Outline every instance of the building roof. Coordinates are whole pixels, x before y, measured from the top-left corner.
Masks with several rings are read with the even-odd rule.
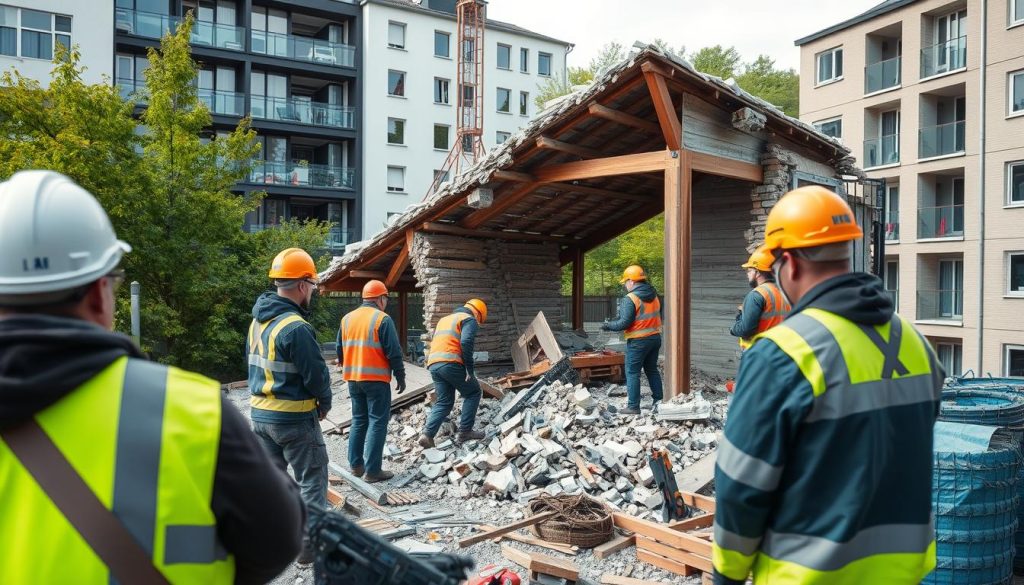
[[[858,15],[822,30],[796,40],[795,45],[800,46],[854,26],[911,4],[917,0],[886,0],[881,3]]]
[[[449,20],[455,20],[456,16],[449,12],[428,8],[409,0],[362,0],[360,4],[376,4],[398,8],[410,11],[417,12]],[[570,47],[575,44],[526,29],[517,25],[486,18],[486,28],[508,32]]]

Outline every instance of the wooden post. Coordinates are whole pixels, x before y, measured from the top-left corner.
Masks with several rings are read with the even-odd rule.
[[[399,307],[398,330],[399,339],[403,355],[407,355],[408,313],[408,292],[399,292]]]
[[[690,281],[692,172],[690,152],[684,150],[668,151],[664,182],[665,212],[665,337],[665,400],[681,393],[689,393],[690,365],[690,315],[691,285]]]
[[[584,259],[585,253],[582,248],[578,247],[573,249],[572,285],[572,325],[574,330],[578,330],[583,329],[584,325],[583,313],[584,299]]]

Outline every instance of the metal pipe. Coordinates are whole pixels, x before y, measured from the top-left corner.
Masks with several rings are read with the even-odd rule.
[[[136,344],[140,344],[140,283],[137,281],[132,281],[130,285],[131,299],[131,335]]]
[[[984,340],[985,252],[986,166],[986,106],[987,94],[986,90],[987,76],[987,40],[988,8],[987,0],[982,0],[981,5],[980,62],[979,135],[979,235],[978,243],[979,257],[979,275],[977,341],[977,371],[981,376],[985,372],[984,363]]]

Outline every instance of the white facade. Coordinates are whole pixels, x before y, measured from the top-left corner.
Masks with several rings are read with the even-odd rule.
[[[421,202],[433,180],[435,171],[440,170],[455,139],[457,94],[456,83],[456,23],[454,15],[369,0],[363,3],[363,84],[362,91],[363,197],[362,214],[364,239],[368,239],[383,229],[389,214],[402,213],[409,205]],[[540,76],[538,70],[540,54],[550,55],[550,77],[564,78],[569,44],[498,29],[500,25],[485,31],[484,108],[484,144],[489,150],[497,144],[499,133],[512,134],[538,112],[535,102],[538,88],[549,76]],[[388,144],[391,118],[404,122],[403,144]],[[403,96],[389,95],[389,72],[404,73]],[[435,56],[435,31],[448,34],[448,57]],[[449,80],[447,103],[435,103],[435,79]],[[435,148],[435,125],[448,126],[448,139],[444,148]],[[498,112],[498,89],[509,90],[509,112]],[[508,47],[509,69],[498,69],[499,46]],[[522,92],[527,93],[525,115],[519,109]],[[526,71],[521,71],[521,52],[527,50]]]
[[[81,55],[80,66],[84,66],[83,81],[87,83],[102,83],[104,75],[110,79],[113,67],[113,0],[0,0],[0,71],[7,71],[13,68],[23,75],[38,80],[44,87],[48,84],[53,67],[52,56],[57,42],[65,42],[68,37],[72,45],[78,45]]]

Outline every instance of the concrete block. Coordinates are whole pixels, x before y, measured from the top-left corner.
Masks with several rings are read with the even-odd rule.
[[[575,390],[573,394],[573,398],[577,405],[585,409],[591,409],[597,406],[597,402],[590,393],[589,390],[584,387],[580,387]]]
[[[502,436],[508,435],[522,425],[523,421],[523,413],[518,413],[500,425],[500,429]]]
[[[439,477],[443,472],[443,467],[438,464],[431,464],[427,463],[420,466],[420,471],[427,479],[433,480]]]
[[[423,455],[430,464],[437,464],[441,463],[446,460],[447,455],[446,453],[436,448],[427,448],[423,453]]]
[[[497,471],[504,468],[507,465],[508,461],[505,456],[498,454],[500,455],[493,455],[487,459],[486,464],[486,469],[490,471]]]

